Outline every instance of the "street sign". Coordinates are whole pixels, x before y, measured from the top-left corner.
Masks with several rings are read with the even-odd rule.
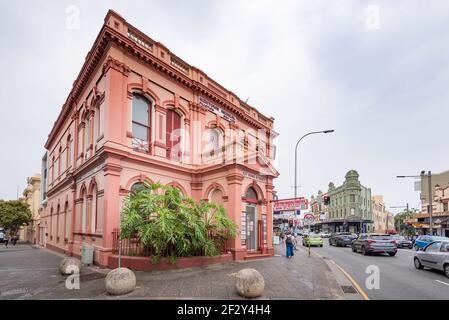
[[[314,222],[315,218],[313,214],[306,214],[304,217],[304,222],[306,225],[310,225]]]

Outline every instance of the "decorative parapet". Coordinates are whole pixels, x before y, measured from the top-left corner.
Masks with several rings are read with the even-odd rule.
[[[129,26],[127,34],[128,38],[132,40],[141,46],[150,51],[153,52],[153,44],[151,40],[147,37],[143,35],[139,32],[135,30],[132,30]]]
[[[189,69],[188,65],[181,61],[182,60],[173,56],[171,56],[170,62],[172,66],[173,66],[187,75],[189,74]]]

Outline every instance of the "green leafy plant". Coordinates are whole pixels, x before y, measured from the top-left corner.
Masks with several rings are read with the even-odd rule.
[[[9,230],[11,237],[15,237],[22,226],[29,225],[32,220],[32,216],[29,205],[23,201],[17,200],[6,201],[0,200],[0,226],[4,227],[4,228]]]
[[[198,256],[196,255],[212,256],[220,254],[221,249],[229,237],[235,237],[237,233],[237,226],[227,215],[223,206],[205,201],[195,202],[192,198],[183,196],[179,189],[169,186],[165,186],[159,183],[153,183],[144,182],[144,187],[130,194],[125,200],[122,214],[121,227],[121,238],[128,238],[137,237],[142,244],[151,249],[153,263],[153,257],[167,256],[170,263],[175,263],[177,257]]]

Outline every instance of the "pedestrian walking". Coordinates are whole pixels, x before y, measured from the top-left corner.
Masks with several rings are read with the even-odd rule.
[[[286,254],[287,258],[292,258],[294,255],[293,249],[294,245],[294,238],[290,232],[287,232],[285,243],[286,243]]]
[[[18,238],[19,237],[15,236],[14,237],[13,236],[11,240],[13,245],[14,247],[17,243]]]
[[[4,238],[5,246],[8,247],[9,239],[9,235],[7,234],[5,234]]]
[[[280,236],[281,242],[280,240],[281,245],[284,241],[285,235],[283,231],[281,231]]]

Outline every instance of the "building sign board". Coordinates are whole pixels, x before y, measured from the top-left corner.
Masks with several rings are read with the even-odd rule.
[[[229,112],[221,108],[215,104],[208,100],[202,97],[199,97],[199,104],[204,107],[209,111],[221,117],[227,121],[232,123],[236,123],[236,119],[234,115],[233,115]]]
[[[274,206],[273,209],[275,211],[289,211],[304,210],[308,210],[308,204],[309,206],[308,200],[302,197],[298,198],[294,198],[290,199],[280,200],[273,201]]]
[[[263,176],[249,172],[245,171],[242,172],[242,173],[244,177],[259,181],[260,182],[266,182],[266,178],[267,177]]]

